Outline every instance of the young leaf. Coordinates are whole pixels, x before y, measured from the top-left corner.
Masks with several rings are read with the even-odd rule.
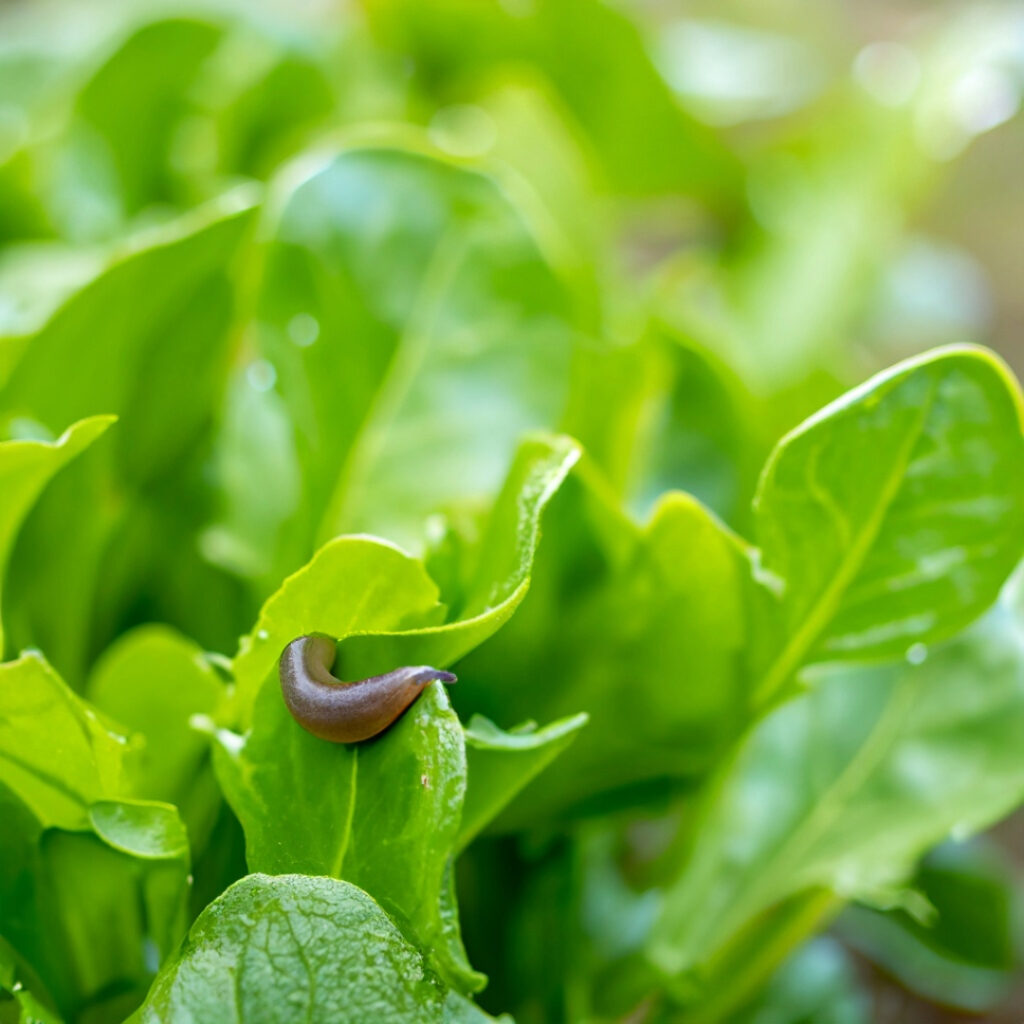
[[[588,722],[587,714],[579,714],[553,723],[539,730],[534,723],[506,732],[481,715],[474,716],[464,731],[467,760],[467,787],[458,839],[458,848],[463,848],[496,817],[521,790],[576,739],[577,733]]]
[[[354,633],[397,628],[406,622],[429,621],[441,613],[437,589],[420,562],[394,546],[374,537],[340,537],[323,546],[308,564],[287,578],[262,608],[254,630],[242,639],[233,666],[239,708],[244,723],[264,683],[277,673],[278,660],[286,645],[301,635],[318,631],[339,639]]]
[[[527,594],[540,537],[542,515],[580,458],[579,446],[570,438],[558,436],[535,436],[522,442],[499,494],[490,511],[479,542],[472,552],[459,595],[459,614],[440,625],[428,625],[387,633],[370,630],[349,637],[339,648],[340,663],[351,678],[365,677],[397,664],[428,664],[443,667],[456,661],[498,631],[510,619]]]
[[[74,423],[53,443],[24,440],[0,442],[0,544],[0,578],[2,578],[13,542],[26,515],[51,477],[108,428],[114,417],[108,416],[96,416]],[[0,656],[3,651],[3,623],[0,617]]]
[[[756,531],[764,573],[775,581],[780,597],[754,655],[754,700],[761,706],[774,700],[806,660],[899,658],[910,646],[947,637],[974,619],[991,604],[1024,551],[1024,441],[1019,388],[1007,368],[986,350],[963,347],[938,350],[886,370],[812,417],[780,443],[765,468],[755,501]]]
[[[953,831],[965,835],[989,825],[1017,804],[1024,793],[1024,763],[1019,756],[1019,737],[1024,726],[1024,649],[999,608],[962,639],[929,654],[922,663],[888,667],[838,667],[816,671],[812,690],[771,715],[755,730],[710,785],[703,810],[692,824],[693,850],[668,890],[648,948],[656,965],[673,976],[694,976],[747,928],[746,942],[756,942],[758,916],[796,895],[825,890],[843,899],[892,901],[894,888],[906,882],[919,855]]]
[[[476,1019],[472,1014],[462,1015],[455,1000],[446,1008],[449,992],[420,949],[410,943],[373,899],[354,885],[333,879],[295,875],[272,877],[256,874],[237,882],[204,911],[192,928],[179,956],[162,970],[143,1005],[131,1019],[132,1024],[175,1024],[184,1018],[238,1024],[306,1019],[356,1023],[374,1020],[413,1024]],[[225,986],[225,977],[235,981]]]

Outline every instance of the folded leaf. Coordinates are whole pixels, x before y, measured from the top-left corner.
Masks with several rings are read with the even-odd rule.
[[[479,1019],[454,1001],[422,950],[410,944],[376,902],[354,885],[332,879],[292,875],[273,877],[257,874],[237,882],[207,908],[193,926],[178,958],[162,970],[141,1009],[130,1019],[135,1024],[171,1024],[186,1019],[239,1024],[256,1021],[285,1022],[301,1019],[357,1024],[376,1020],[412,1024]]]
[[[467,562],[457,596],[460,611],[442,624],[408,628],[388,633],[370,629],[349,637],[339,648],[339,661],[350,678],[364,677],[397,665],[422,663],[443,667],[455,662],[495,633],[511,618],[529,591],[536,552],[540,540],[542,516],[580,457],[579,447],[572,439],[558,436],[536,436],[522,442],[500,492],[487,517],[479,542],[465,555]]]
[[[243,722],[248,720],[249,709],[266,682],[276,688],[278,660],[286,645],[300,636],[319,631],[340,640],[351,634],[400,627],[403,622],[436,619],[441,612],[437,587],[427,574],[421,563],[396,547],[374,537],[340,537],[323,546],[306,566],[289,576],[263,606],[254,630],[242,639],[233,666],[239,707]]]
[[[244,738],[222,731],[216,762],[223,789],[245,829],[249,868],[276,873],[297,871],[345,878],[367,889],[423,947],[431,949],[442,975],[465,991],[479,987],[483,979],[466,965],[449,888],[449,863],[457,848],[467,769],[463,732],[439,683],[428,689],[396,725],[371,742],[349,746],[326,743],[306,733],[285,708],[277,677],[277,661],[285,645],[298,636],[319,630],[341,640],[336,674],[351,680],[404,664],[446,664],[500,628],[526,594],[541,514],[579,454],[576,446],[566,439],[538,439],[525,442],[491,515],[467,585],[463,616],[448,624],[417,626],[442,617],[437,588],[420,563],[387,543],[364,537],[341,537],[327,544],[266,603],[254,631],[244,639],[234,665],[242,722],[252,724]],[[487,807],[473,811],[479,828],[513,791],[546,763],[543,756],[492,793]]]

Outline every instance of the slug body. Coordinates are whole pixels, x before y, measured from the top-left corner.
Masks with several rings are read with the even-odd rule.
[[[373,737],[388,728],[419,696],[432,681],[456,682],[455,674],[425,666],[403,667],[384,674],[353,682],[340,681],[331,672],[336,652],[336,641],[327,635],[314,633],[297,638],[284,649],[279,662],[280,679],[284,700],[291,714],[302,727],[319,738],[338,743],[353,743]]]

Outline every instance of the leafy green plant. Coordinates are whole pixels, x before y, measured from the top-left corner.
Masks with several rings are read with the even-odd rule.
[[[676,97],[639,24],[598,0],[545,0],[534,5],[368,3],[365,18],[289,26],[267,12],[119,22],[98,48],[0,58],[30,129],[0,151],[0,184],[18,208],[0,212],[0,1022],[487,1021],[779,1021],[871,1019],[847,951],[869,958],[921,997],[983,1012],[1007,994],[1019,960],[1013,876],[976,836],[1024,803],[1024,626],[1010,581],[1024,554],[1024,403],[1014,374],[996,353],[971,343],[850,356],[839,342],[872,319],[863,278],[911,188],[939,174],[913,132],[930,92],[897,114],[845,85],[806,114],[809,179],[795,192],[791,146],[765,140],[753,155]],[[288,642],[315,631],[338,639],[337,676],[355,680],[410,664],[454,669],[457,684],[434,682],[392,727],[362,744],[329,744],[304,731],[282,702],[277,661]],[[764,167],[782,166],[774,210],[846,211],[858,224],[845,249],[809,220],[788,238],[766,238]],[[723,237],[698,255],[654,224],[683,195]],[[862,147],[830,137],[836,108],[871,128]],[[829,272],[808,283],[815,253]]]

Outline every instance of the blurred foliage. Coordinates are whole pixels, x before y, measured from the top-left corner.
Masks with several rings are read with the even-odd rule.
[[[1020,3],[695,0],[458,0],[166,5],[48,1],[0,5],[0,584],[0,1021],[484,1020],[780,1023],[885,1021],[885,986],[911,993],[922,1021],[941,1021],[939,1006],[1021,1017],[1020,846],[980,834],[1024,801],[1024,603],[1002,590],[1024,551],[1024,452],[1020,389],[1006,365],[1024,368],[1019,239],[1024,216],[1024,8]],[[280,701],[275,661],[287,641],[316,629],[340,639],[337,673],[350,680],[406,664],[453,665],[461,680],[449,694],[436,683],[394,729],[362,746],[329,746],[302,731]]]

